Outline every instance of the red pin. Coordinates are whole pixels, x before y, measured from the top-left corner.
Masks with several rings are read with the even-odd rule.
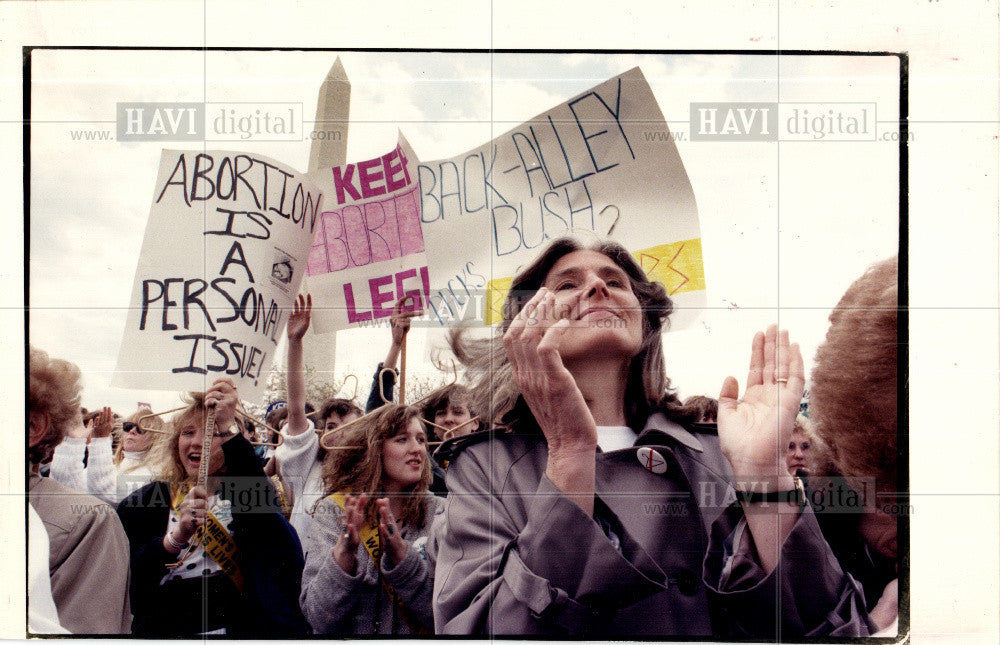
[[[664,474],[667,470],[667,463],[663,456],[655,450],[649,447],[640,447],[636,454],[640,464],[649,471],[655,474]]]

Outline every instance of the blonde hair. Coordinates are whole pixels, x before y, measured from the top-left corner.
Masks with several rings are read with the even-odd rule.
[[[80,412],[82,377],[79,368],[74,364],[61,359],[50,358],[46,352],[29,344],[29,368],[28,413],[47,413],[49,420],[49,430],[35,444],[28,447],[28,457],[31,463],[38,464],[49,459],[56,446],[62,441],[67,424]]]
[[[163,439],[155,442],[146,460],[147,463],[156,466],[151,468],[156,474],[157,479],[168,483],[174,491],[189,478],[180,459],[179,450],[180,430],[193,421],[203,426],[205,418],[206,409],[204,404],[205,398],[204,392],[189,392],[182,398],[188,405],[172,417],[167,427],[167,434],[163,435]],[[211,457],[203,454],[202,459]]]
[[[835,469],[829,447],[826,443],[815,431],[815,425],[810,418],[801,413],[796,418],[793,428],[793,434],[798,433],[805,437],[810,443],[810,460],[815,468],[814,475],[830,475],[834,473]]]
[[[328,451],[323,463],[322,472],[326,496],[335,492],[367,493],[369,497],[365,512],[367,521],[375,521],[375,499],[385,496],[384,468],[382,457],[384,443],[406,428],[414,418],[420,419],[420,411],[414,407],[395,404],[386,404],[377,410],[336,432],[335,449]],[[424,526],[426,519],[426,495],[432,480],[429,454],[424,462],[421,480],[404,490],[404,511],[400,519],[404,524],[412,526]]]
[[[157,416],[153,416],[144,420],[142,429],[148,428],[159,432],[151,432],[152,439],[144,457],[139,464],[129,469],[133,470],[146,464],[153,453],[153,448],[155,444],[162,441],[167,436],[162,432],[165,428],[165,424],[161,417]],[[123,437],[119,436],[113,458],[113,462],[116,467],[119,466],[124,458],[124,450]],[[140,418],[150,413],[149,408],[140,408],[122,421],[125,422],[131,422],[137,424]]]

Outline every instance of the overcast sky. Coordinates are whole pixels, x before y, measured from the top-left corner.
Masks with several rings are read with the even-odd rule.
[[[779,62],[774,56],[376,53],[342,52],[340,56],[352,85],[348,160],[368,159],[391,149],[401,129],[420,159],[446,158],[472,148],[576,94],[637,65],[641,67],[673,132],[698,203],[709,303],[693,326],[665,335],[668,373],[682,394],[716,393],[726,373],[744,379],[751,336],[771,321],[780,321],[801,344],[808,365],[825,331],[827,314],[845,288],[871,263],[895,253],[898,247],[898,144],[892,139],[898,107],[898,64],[893,57],[783,56]],[[191,148],[198,144],[86,140],[85,131],[115,131],[115,103],[144,101],[274,103],[301,103],[306,121],[312,120],[318,88],[338,54],[333,52],[34,51],[32,59],[30,342],[79,365],[86,373],[84,406],[108,404],[123,412],[144,400],[159,408],[175,406],[177,393],[126,390],[110,387],[162,147]],[[870,124],[875,141],[698,142],[688,140],[690,103],[717,101],[779,101],[786,103],[873,103],[879,123]],[[383,358],[389,342],[386,331],[352,331],[337,335],[336,374],[359,373],[365,390],[373,365]],[[308,165],[309,139],[295,141],[214,143],[210,147],[262,153],[304,171]],[[409,366],[412,371],[433,370],[427,359],[441,334],[412,333]]]
[[[253,0],[146,2],[0,2],[0,132],[0,192],[11,201],[0,220],[4,263],[0,273],[0,351],[7,379],[0,396],[16,416],[23,408],[22,276],[31,278],[30,340],[86,370],[86,405],[110,403],[125,412],[141,399],[173,408],[177,395],[110,388],[161,146],[72,139],[73,129],[114,129],[115,103],[122,101],[299,101],[310,119],[319,85],[335,59],[335,52],[234,54],[34,51],[32,77],[31,258],[22,257],[22,46],[111,45],[577,48],[905,51],[908,61],[909,145],[909,354],[907,431],[910,481],[910,629],[914,639],[946,636],[966,642],[997,642],[998,629],[998,425],[1000,274],[998,259],[998,2],[818,1],[765,0],[734,7],[718,0],[694,3],[503,0],[340,2],[302,0],[281,5]],[[896,251],[897,143],[702,143],[685,140],[677,143],[698,203],[707,277],[707,308],[692,328],[666,335],[667,367],[682,393],[716,392],[725,373],[743,379],[751,331],[777,318],[792,329],[810,362],[832,304],[866,265]],[[876,102],[881,133],[895,128],[897,70],[891,59],[771,57],[678,56],[669,58],[606,56],[519,57],[418,54],[378,55],[346,52],[342,59],[354,86],[349,156],[359,160],[390,149],[400,127],[424,160],[454,155],[510,128],[496,119],[523,120],[639,63],[672,129],[687,132],[690,102],[765,99]],[[15,556],[23,551],[23,464],[17,440],[0,467],[8,495],[0,495],[2,541]],[[385,337],[360,338],[353,332],[340,335],[338,371],[358,370],[363,382],[386,349]],[[306,170],[309,141],[232,144]],[[0,633],[23,636],[24,596],[14,583],[0,605]],[[24,581],[22,557],[0,559],[0,579]],[[410,365],[426,352],[418,334],[413,338]],[[941,566],[941,553],[975,553]]]

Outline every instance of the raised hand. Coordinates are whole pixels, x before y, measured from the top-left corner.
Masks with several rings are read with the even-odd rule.
[[[92,437],[99,438],[110,436],[114,426],[114,418],[110,407],[103,407],[94,421]]]
[[[355,574],[356,562],[356,552],[360,542],[360,532],[364,522],[364,510],[368,499],[366,494],[355,495],[349,494],[345,500],[343,512],[343,528],[333,549],[333,557],[343,570],[350,575]]]
[[[804,388],[804,365],[798,344],[789,344],[788,332],[771,325],[764,333],[758,332],[753,340],[746,392],[742,399],[738,399],[739,389],[736,379],[730,376],[725,379],[720,393],[718,423],[721,446],[737,478],[765,478],[769,481],[786,478],[785,449],[792,431]]]
[[[393,568],[399,565],[405,557],[408,547],[407,543],[401,538],[396,521],[390,508],[388,498],[376,499],[376,506],[379,517],[379,525],[380,539],[383,552],[387,553]]]
[[[545,436],[548,448],[546,477],[589,515],[593,513],[597,438],[596,423],[574,378],[564,364],[559,352],[560,343],[570,325],[570,316],[579,306],[580,294],[561,313],[556,311],[554,293],[543,287],[532,297],[513,321],[504,335],[504,343],[516,384]]]
[[[215,407],[215,431],[217,435],[221,435],[224,442],[239,434],[227,432],[234,421],[238,398],[237,390],[232,380],[228,378],[220,378],[215,381],[205,394],[205,408]]]
[[[309,327],[311,319],[311,310],[312,306],[311,293],[304,296],[300,293],[293,304],[293,308],[288,320],[286,328],[286,333],[290,341],[301,341]]]
[[[528,302],[511,323],[503,338],[508,357],[514,373],[514,381],[532,412],[546,438],[550,453],[571,450],[594,451],[597,443],[596,426],[593,417],[575,380],[563,363],[559,353],[560,342],[570,324],[569,311],[556,312],[554,293],[543,286]]]
[[[407,302],[411,300],[413,296],[403,296],[395,302],[393,313],[390,318],[390,322],[392,341],[393,345],[401,345],[411,326],[411,319],[422,314],[422,309],[410,310],[404,311],[403,308]]]

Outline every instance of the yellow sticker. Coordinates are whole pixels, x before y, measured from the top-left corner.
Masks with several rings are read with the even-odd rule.
[[[706,289],[706,285],[702,255],[701,238],[696,238],[639,250],[632,253],[649,279],[663,283],[668,294],[672,296],[681,293]]]
[[[702,246],[700,237],[634,251],[633,255],[649,279],[662,283],[670,296],[681,293],[706,289],[706,283],[702,255]],[[503,319],[503,307],[512,282],[512,277],[491,279],[486,286],[485,325],[489,326],[500,323]]]
[[[502,322],[503,318],[503,307],[512,282],[512,277],[492,279],[487,283],[486,288],[485,325],[490,326]]]

